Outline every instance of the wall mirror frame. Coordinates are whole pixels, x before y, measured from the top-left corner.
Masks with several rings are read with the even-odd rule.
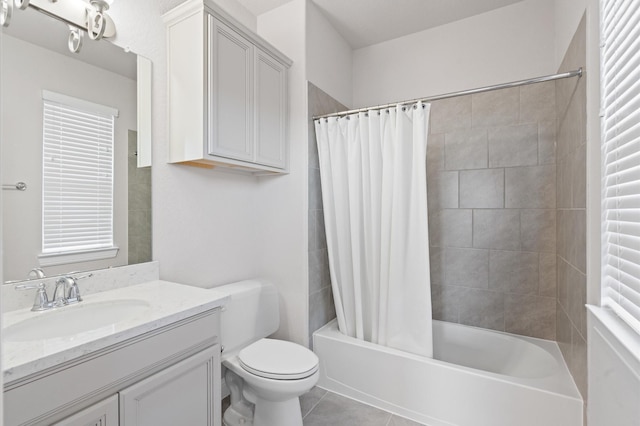
[[[67,24],[29,7],[13,15],[11,26],[2,29],[0,62],[2,117],[0,168],[3,187],[2,207],[3,245],[3,282],[24,280],[36,277],[28,274],[35,268],[41,268],[48,277],[78,271],[93,270],[151,261],[151,61],[121,48],[106,40],[93,41],[85,37],[80,53],[71,53],[67,47],[69,28]],[[94,259],[89,256],[64,256],[52,261],[43,255],[43,191],[44,157],[49,154],[43,152],[43,90],[118,109],[118,117],[114,119],[113,142],[113,216],[113,244],[117,249],[115,257]],[[25,191],[14,190],[16,182],[24,182],[27,187]]]

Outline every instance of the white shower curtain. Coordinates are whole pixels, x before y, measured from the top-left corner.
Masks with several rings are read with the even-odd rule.
[[[413,106],[356,114],[345,117],[316,120],[315,125],[320,162],[323,201],[332,286],[339,328],[346,335],[413,353],[433,357],[432,340],[426,173],[426,151],[430,105],[419,103]]]

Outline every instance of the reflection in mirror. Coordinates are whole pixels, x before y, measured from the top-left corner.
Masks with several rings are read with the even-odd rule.
[[[106,41],[97,42],[86,40],[79,55],[70,53],[67,48],[68,27],[60,22],[29,8],[16,16],[9,28],[2,31],[1,100],[2,121],[1,146],[2,151],[1,178],[3,186],[23,182],[27,185],[26,191],[3,190],[3,280],[27,280],[32,269],[41,268],[47,276],[82,270],[90,270],[151,261],[151,167],[139,168],[137,162],[136,56]],[[50,100],[58,111],[49,116],[44,104]],[[94,118],[93,114],[106,114],[106,118]],[[48,148],[51,137],[55,139],[53,148]]]

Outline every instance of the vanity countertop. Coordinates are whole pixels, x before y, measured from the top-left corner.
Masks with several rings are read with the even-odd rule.
[[[83,298],[83,302],[44,312],[32,312],[29,308],[8,312],[3,315],[3,332],[15,325],[37,318],[47,319],[46,316],[69,312],[68,310],[82,309],[90,315],[92,306],[104,306],[115,301],[125,301],[130,304],[137,301],[145,307],[123,318],[114,318],[112,323],[87,331],[61,337],[55,337],[35,340],[3,338],[2,351],[2,363],[4,383],[14,381],[135,337],[181,320],[222,306],[228,297],[214,290],[195,287],[159,280],[89,295]]]

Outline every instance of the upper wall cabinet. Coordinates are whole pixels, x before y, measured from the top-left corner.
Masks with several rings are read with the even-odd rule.
[[[287,71],[292,62],[264,40],[244,27],[209,1],[195,0],[184,3],[164,16],[168,35],[169,111],[169,162],[211,167],[217,166],[230,167],[255,173],[280,173],[288,171],[287,112]]]

